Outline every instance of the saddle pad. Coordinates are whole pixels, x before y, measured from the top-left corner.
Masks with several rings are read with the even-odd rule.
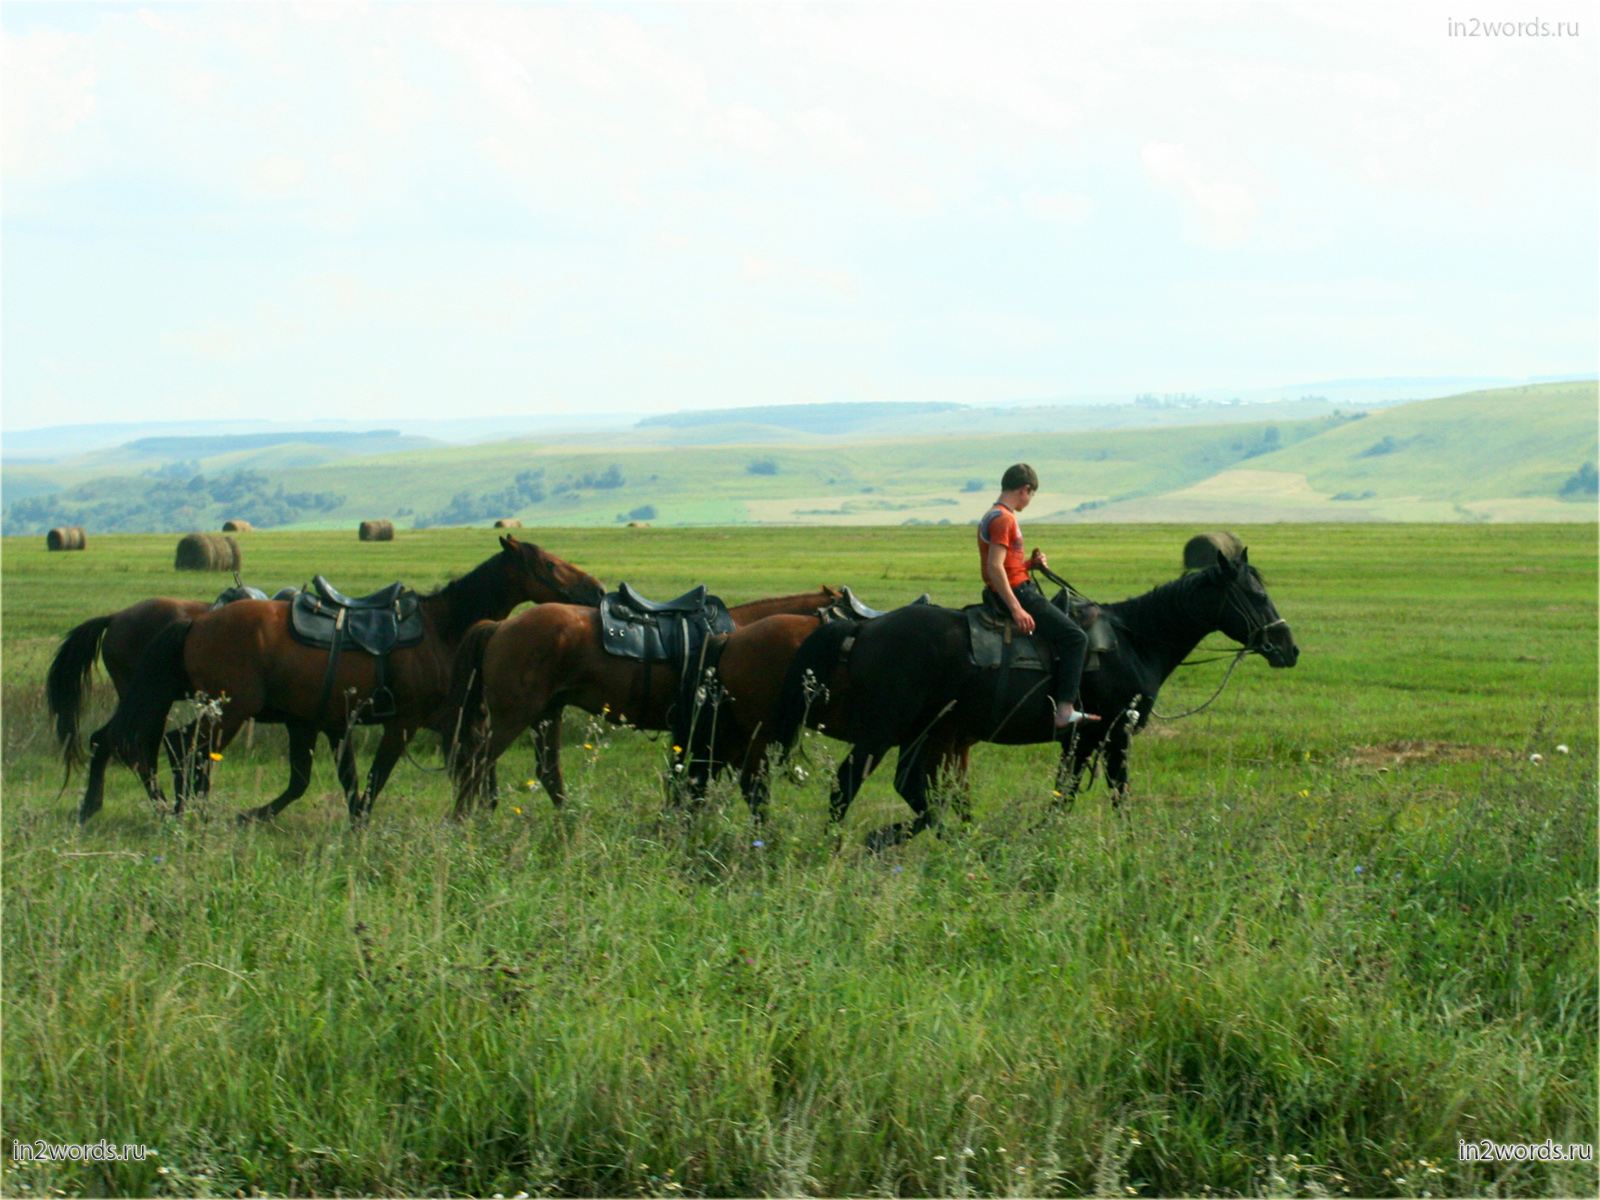
[[[628,591],[608,593],[599,606],[603,648],[611,655],[648,663],[685,661],[707,635],[733,632],[733,620],[724,602],[714,595],[705,594],[698,607],[678,606],[685,598],[672,602],[672,608],[641,608],[630,602],[636,595]]]
[[[312,592],[303,591],[291,600],[291,635],[302,644],[323,648],[331,648],[336,628],[343,625],[343,642],[377,656],[419,644],[424,639],[425,630],[419,599],[415,592],[402,592],[388,608],[347,608],[336,605]]]

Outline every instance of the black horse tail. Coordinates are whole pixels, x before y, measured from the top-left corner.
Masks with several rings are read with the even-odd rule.
[[[846,642],[855,636],[861,623],[848,621],[831,621],[823,624],[802,643],[787,670],[773,714],[773,740],[782,747],[782,759],[786,759],[798,740],[809,710],[818,702],[824,683],[839,662]]]
[[[46,679],[46,695],[48,710],[54,718],[56,735],[61,745],[61,758],[68,771],[84,759],[79,736],[83,705],[90,687],[93,668],[99,657],[101,642],[114,616],[109,614],[88,620],[69,632],[52,660]]]
[[[497,621],[482,620],[470,627],[460,643],[453,663],[447,726],[443,736],[445,759],[459,784],[471,773],[474,759],[486,739],[483,717],[484,698],[483,665],[488,643],[501,624]]]
[[[671,730],[674,767],[682,766],[695,790],[703,790],[716,764],[717,752],[715,737],[718,724],[717,713],[723,694],[718,675],[720,663],[728,638],[725,634],[708,637],[687,668],[682,672],[672,712]]]
[[[169,624],[149,643],[108,724],[94,736],[104,740],[107,748],[126,764],[136,767],[143,763],[154,767],[170,707],[192,691],[184,660],[184,645],[193,621],[181,619]]]

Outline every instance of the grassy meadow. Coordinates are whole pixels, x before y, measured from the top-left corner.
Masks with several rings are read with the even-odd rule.
[[[1134,742],[1132,802],[1118,815],[1097,786],[1066,813],[1051,808],[1051,747],[975,749],[973,823],[874,856],[862,835],[905,813],[882,771],[862,791],[837,850],[823,823],[834,742],[805,741],[806,781],[781,780],[762,828],[724,791],[692,816],[663,812],[664,742],[568,714],[566,811],[518,785],[533,775],[526,738],[504,760],[499,810],[457,827],[442,777],[403,762],[364,829],[352,833],[324,750],[311,791],[273,827],[239,829],[231,814],[277,793],[286,777],[281,732],[263,728],[219,763],[210,800],[180,821],[154,812],[127,770],[112,770],[104,812],[80,831],[43,710],[42,673],[61,635],[76,622],[153,594],[212,597],[227,580],[172,572],[173,535],[93,538],[87,553],[47,554],[39,537],[3,542],[3,1101],[0,1142],[143,1143],[160,1151],[140,1162],[3,1163],[3,1195],[900,1195],[1589,1196],[1599,1185],[1594,1164],[1458,1162],[1459,1141],[1596,1143],[1596,526],[1347,524],[1238,527],[1304,654],[1293,671],[1246,660],[1221,700],[1195,719],[1155,726]],[[952,529],[570,529],[528,533],[613,586],[622,579],[663,598],[702,580],[731,602],[847,582],[873,606],[974,594],[971,532]],[[432,588],[496,548],[489,530],[445,528],[362,545],[349,532],[244,534],[245,581],[271,590],[321,571],[352,593],[398,578]],[[1190,526],[1033,527],[1058,570],[1096,598],[1118,599],[1174,577]],[[1197,704],[1220,681],[1222,663],[1179,673],[1157,711]]]

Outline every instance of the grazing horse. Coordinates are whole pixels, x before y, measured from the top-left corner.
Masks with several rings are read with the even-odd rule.
[[[383,736],[362,792],[346,794],[352,823],[363,820],[410,738],[424,725],[439,727],[448,698],[451,662],[465,632],[480,619],[503,619],[521,601],[598,604],[604,590],[596,579],[538,547],[503,536],[500,551],[462,577],[419,599],[423,635],[421,643],[390,652],[387,685],[393,707],[380,718],[371,715],[373,693],[378,684],[377,659],[355,651],[338,658],[335,676],[327,680],[330,651],[296,642],[291,633],[289,601],[240,601],[170,625],[153,641],[110,722],[90,739],[94,752],[79,820],[88,820],[102,805],[105,766],[113,752],[152,786],[157,749],[170,705],[186,694],[202,694],[223,708],[200,729],[198,749],[219,756],[247,719],[273,712],[290,725],[291,780],[288,789],[270,803],[244,814],[242,819],[270,819],[307,790],[315,730],[344,733],[350,724],[383,724]]]
[[[494,763],[524,729],[533,728],[539,781],[557,808],[567,800],[559,756],[562,710],[569,705],[645,730],[667,729],[681,672],[670,663],[643,663],[606,652],[599,614],[594,609],[546,604],[497,623],[486,622],[467,633],[456,662],[452,706],[461,713],[447,736],[447,752],[457,783],[457,815],[463,815],[481,798],[493,803]],[[842,593],[824,586],[819,591],[750,602],[729,608],[736,629],[781,612],[808,616],[841,600]]]
[[[1079,707],[1104,719],[1075,725],[1063,736],[1054,729],[1047,673],[977,667],[970,655],[966,616],[960,611],[926,606],[905,607],[865,623],[830,622],[809,637],[790,663],[772,719],[772,738],[789,752],[823,689],[829,689],[827,732],[853,744],[840,766],[831,798],[830,822],[840,823],[860,786],[891,748],[900,748],[894,786],[916,814],[916,821],[877,831],[870,844],[885,847],[912,836],[935,821],[928,790],[941,771],[953,771],[962,784],[967,752],[974,743],[1027,744],[1064,739],[1059,779],[1069,799],[1093,754],[1104,743],[1107,779],[1116,804],[1127,791],[1127,752],[1132,732],[1146,723],[1163,682],[1206,635],[1219,630],[1275,667],[1292,667],[1300,654],[1286,622],[1278,616],[1259,575],[1242,552],[1236,561],[1219,552],[1213,565],[1101,610],[1116,632],[1116,648],[1102,653],[1098,669],[1084,673]]]
[[[160,632],[177,621],[187,621],[225,603],[264,595],[254,589],[239,585],[226,590],[215,602],[159,597],[143,600],[117,612],[95,617],[74,627],[63,640],[46,674],[46,704],[53,718],[66,773],[84,760],[79,730],[96,660],[101,662],[119,699],[126,691],[144,652]],[[209,781],[209,757],[193,762],[194,724],[167,732],[162,741],[174,776],[175,810],[179,812],[192,787],[204,791]],[[347,794],[354,793],[358,785],[350,742],[340,733],[328,732],[339,777]],[[279,723],[282,719],[269,712],[256,716],[257,723]],[[291,724],[291,738],[307,736]]]

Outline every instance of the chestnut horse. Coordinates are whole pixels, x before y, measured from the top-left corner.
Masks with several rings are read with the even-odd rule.
[[[502,536],[500,552],[419,601],[425,632],[422,643],[389,654],[389,683],[395,710],[380,721],[365,715],[376,681],[375,658],[353,651],[340,657],[331,694],[338,702],[324,705],[328,650],[299,644],[290,634],[290,602],[245,600],[171,624],[153,641],[109,723],[91,738],[92,756],[80,820],[87,821],[102,806],[105,766],[113,753],[133,767],[149,788],[160,789],[152,777],[169,706],[190,693],[221,701],[221,711],[202,726],[198,749],[219,756],[248,719],[272,712],[290,726],[290,787],[273,801],[243,815],[241,819],[270,819],[304,792],[309,782],[312,743],[317,729],[343,734],[350,724],[382,724],[384,732],[362,793],[346,795],[352,823],[363,820],[410,739],[424,725],[440,727],[449,693],[451,662],[465,632],[481,619],[503,619],[522,601],[597,606],[604,590],[595,578],[536,546]]]
[[[158,634],[174,622],[190,620],[216,606],[217,602],[160,597],[140,601],[117,612],[91,618],[70,630],[52,660],[46,679],[46,704],[53,718],[67,776],[83,758],[79,730],[96,660],[102,664],[119,699],[125,693],[142,656]],[[175,812],[179,812],[192,786],[203,792],[209,783],[209,758],[194,761],[194,730],[191,726],[169,731],[162,740],[174,775]],[[350,743],[342,734],[328,733],[340,781],[348,796],[359,787]],[[251,590],[240,586],[223,592],[222,601]],[[276,723],[281,719],[267,712],[257,715],[258,723]],[[291,738],[307,736],[305,731],[290,729]]]
[[[595,609],[546,604],[497,623],[486,622],[468,632],[456,661],[452,705],[459,713],[445,742],[457,785],[457,815],[463,815],[481,798],[493,803],[494,763],[524,729],[533,728],[539,781],[557,808],[565,803],[566,795],[560,762],[561,716],[567,704],[645,730],[667,729],[679,682],[679,671],[669,663],[647,664],[609,654],[603,647],[599,613]],[[815,629],[815,613],[841,599],[842,593],[824,586],[819,591],[750,602],[729,608],[736,629],[777,614],[797,614]]]

